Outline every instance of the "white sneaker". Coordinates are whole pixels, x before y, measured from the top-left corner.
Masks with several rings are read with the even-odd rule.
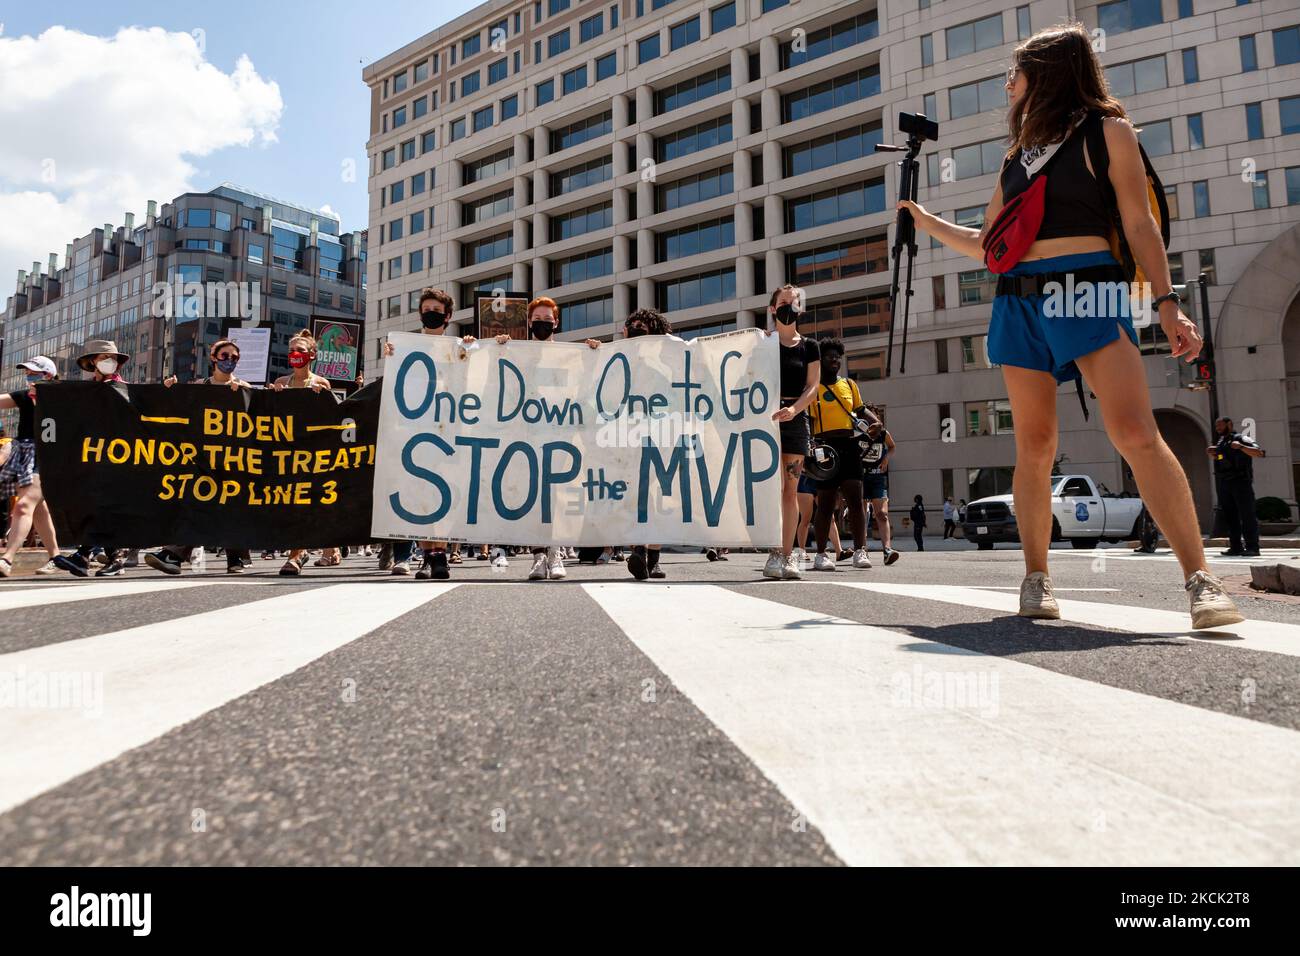
[[[785,560],[784,556],[777,551],[771,552],[763,569],[763,575],[768,578],[779,579],[782,577]]]
[[[1190,597],[1193,629],[1215,628],[1243,622],[1244,618],[1239,612],[1231,598],[1223,591],[1222,581],[1205,571],[1197,571],[1187,580],[1185,587]]]
[[[1040,619],[1060,619],[1059,607],[1053,593],[1053,585],[1051,579],[1043,572],[1032,572],[1022,582],[1020,593],[1020,605],[1019,616]]]
[[[411,572],[410,564],[409,561],[398,562],[394,563],[391,569],[391,575],[396,576],[408,576]]]
[[[59,573],[60,569],[55,564],[52,558],[39,568],[33,573],[40,575],[47,575]]]
[[[868,552],[865,548],[859,548],[854,553],[852,559],[852,566],[857,569],[868,569],[872,567]]]
[[[838,571],[835,560],[827,552],[820,552],[816,557],[813,566],[813,570],[818,571]]]
[[[491,566],[494,568],[505,568],[509,566],[509,561],[503,548],[497,547],[491,551]]]
[[[606,552],[602,552],[600,556],[599,555],[595,563],[599,566],[609,565],[612,556]]]
[[[566,577],[567,572],[564,563],[564,558],[567,551],[563,548],[553,548],[548,550],[548,570],[550,578],[555,579],[561,579]]]
[[[799,580],[803,578],[803,573],[795,562],[792,555],[784,559],[780,577],[784,580]]]
[[[534,554],[533,563],[528,576],[528,580],[544,580],[548,578],[549,574],[549,570],[548,557],[546,552],[539,552]]]
[[[791,553],[797,565],[801,568],[807,566],[808,559],[806,549],[802,548],[794,548]]]

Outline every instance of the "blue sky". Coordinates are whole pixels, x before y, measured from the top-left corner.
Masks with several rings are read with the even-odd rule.
[[[29,233],[0,237],[0,282],[7,286],[11,268],[61,250],[72,234],[57,238],[81,218],[97,217],[73,230],[79,235],[106,221],[121,224],[121,211],[111,211],[143,197],[166,201],[178,176],[198,190],[229,180],[314,209],[327,205],[341,217],[344,231],[366,225],[367,204],[365,151],[370,98],[360,76],[363,67],[477,5],[469,0],[439,0],[419,3],[396,0],[380,5],[328,0],[320,3],[236,0],[210,5],[145,2],[111,4],[74,1],[56,5],[0,4],[0,94],[11,101],[8,112],[0,106],[0,126],[28,141],[25,155],[13,155],[17,148],[0,146],[0,159],[11,171],[0,170],[0,212],[9,213],[9,229],[22,228],[14,219],[40,220]],[[241,55],[249,57],[262,94],[277,84],[282,105],[271,115],[249,121],[259,136],[249,145],[227,145],[234,132],[197,147],[200,155],[170,140],[165,125],[132,136],[148,136],[163,153],[176,152],[174,164],[146,173],[138,187],[81,188],[86,181],[115,179],[114,161],[126,166],[130,144],[99,134],[92,155],[68,146],[58,126],[77,125],[74,93],[42,103],[42,86],[32,79],[32,62],[54,59],[40,43],[31,62],[15,56],[23,37],[36,38],[55,25],[109,40],[124,26],[157,27],[177,35],[202,30],[204,60],[227,78],[235,75]],[[93,88],[110,102],[115,92],[101,87],[119,84],[122,96],[140,100],[139,110],[149,110],[148,97],[132,93],[131,67],[122,68],[117,43],[100,44],[104,60],[119,60],[111,76],[100,72],[92,61],[99,53],[78,54],[76,43],[59,45],[59,75],[85,68]],[[231,96],[221,107],[222,126],[237,130],[240,121],[229,112],[249,109],[249,97]],[[20,173],[48,156],[61,160],[59,180]],[[349,158],[356,160],[356,181],[343,182],[342,163]],[[175,71],[177,86],[197,77],[192,65]],[[204,103],[194,112],[185,121],[202,126]],[[182,138],[188,143],[204,142],[188,127]],[[25,194],[24,204],[4,206],[5,192],[11,201]],[[38,197],[48,206],[33,205]]]

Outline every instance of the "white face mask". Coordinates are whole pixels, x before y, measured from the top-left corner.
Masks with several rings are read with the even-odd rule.
[[[95,364],[96,369],[102,374],[107,375],[111,375],[117,370],[119,363],[114,357],[98,360]]]

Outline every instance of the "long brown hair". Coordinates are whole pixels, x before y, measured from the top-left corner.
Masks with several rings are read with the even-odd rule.
[[[1047,145],[1061,140],[1069,130],[1072,117],[1081,109],[1097,110],[1104,116],[1128,118],[1124,108],[1111,94],[1100,62],[1092,46],[1090,34],[1084,24],[1074,21],[1040,30],[1015,48],[1012,66],[1027,79],[1027,93],[1008,111],[1009,157],[1020,149]]]

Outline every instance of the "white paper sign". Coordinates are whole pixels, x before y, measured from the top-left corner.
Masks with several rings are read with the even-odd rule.
[[[771,417],[780,405],[778,340],[751,329],[686,342],[671,336],[647,336],[590,347],[581,343],[487,340],[465,347],[457,337],[396,332],[388,337],[395,350],[385,363],[374,485],[373,533],[376,538],[465,541],[490,544],[583,546],[651,544],[774,547],[781,541],[781,480],[779,431]]]
[[[241,327],[232,327],[225,336],[238,347],[240,358],[233,375],[251,384],[265,384],[267,377],[272,330],[268,327],[245,328]]]

